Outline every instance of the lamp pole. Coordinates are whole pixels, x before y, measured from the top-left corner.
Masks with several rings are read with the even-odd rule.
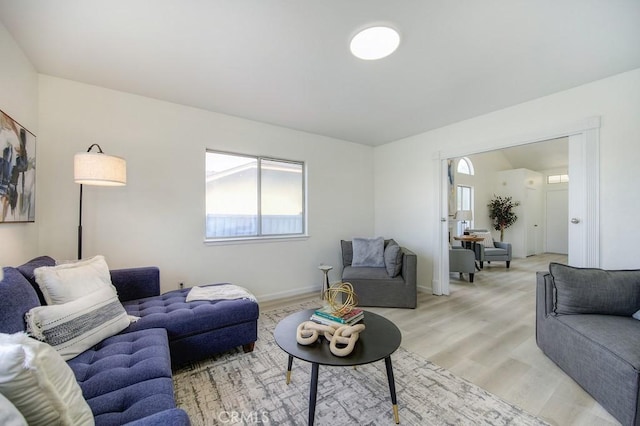
[[[82,257],[82,215],[83,193],[83,184],[80,184],[79,201],[79,214],[78,237],[78,252],[77,257],[79,261]]]

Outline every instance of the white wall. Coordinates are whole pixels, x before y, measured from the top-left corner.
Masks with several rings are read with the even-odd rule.
[[[542,177],[541,173],[522,168],[501,171],[496,174],[496,179],[494,183],[494,193],[499,196],[512,197],[512,201],[520,203],[514,210],[518,218],[516,222],[504,231],[504,241],[512,243],[512,254],[514,258],[524,258],[528,255],[541,252],[542,240]],[[500,240],[500,231],[494,231],[497,237],[496,241]],[[531,236],[532,241],[528,241]]]
[[[528,136],[538,134],[582,121],[591,116],[602,116],[602,127],[600,131],[600,196],[601,266],[607,268],[636,268],[640,266],[636,255],[624,242],[640,238],[640,229],[628,225],[634,221],[633,212],[640,210],[640,197],[635,196],[640,175],[637,165],[640,152],[640,68],[632,71],[481,116],[375,148],[375,230],[377,234],[392,235],[417,252],[419,265],[418,278],[420,285],[431,283],[434,260],[438,251],[438,232],[440,225],[440,215],[436,207],[440,191],[436,184],[439,153],[455,151],[460,154],[484,151],[501,147],[504,141],[521,136],[525,141]]]
[[[0,109],[30,131],[38,136],[38,80],[36,71],[3,25],[0,22],[0,56],[2,62],[0,66]],[[38,255],[38,231],[41,209],[36,199],[36,223],[0,223],[0,265],[17,265]],[[36,197],[39,193],[42,177],[39,168],[41,142],[38,138],[36,142],[38,164],[36,171]]]
[[[474,228],[481,229],[486,229],[490,231],[495,239],[499,241],[499,232],[493,229],[488,214],[488,203],[495,193],[496,171],[506,170],[512,168],[512,166],[501,151],[499,150],[467,156],[474,165],[475,172],[474,176],[457,175],[456,177],[461,184],[468,184],[474,187]]]
[[[247,287],[263,300],[321,288],[322,274],[316,267],[323,262],[334,266],[329,279],[336,281],[341,268],[339,239],[372,235],[374,222],[373,201],[373,148],[206,111],[42,75],[40,79],[40,172],[48,178],[39,186],[41,229],[41,251],[59,259],[73,259],[76,255],[76,232],[78,220],[78,186],[73,183],[73,153],[85,151],[92,142],[100,144],[105,153],[124,157],[127,161],[128,186],[115,188],[84,186],[84,257],[104,253],[110,266],[115,268],[145,265],[160,266],[163,292],[175,288],[181,280],[186,286],[227,281]],[[309,238],[305,240],[218,245],[204,245],[205,153],[206,148],[306,161],[308,173]]]

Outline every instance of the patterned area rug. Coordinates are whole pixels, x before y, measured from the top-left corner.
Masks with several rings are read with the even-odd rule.
[[[259,339],[253,353],[244,354],[241,350],[224,353],[174,372],[174,384],[178,406],[188,412],[193,425],[260,424],[283,425],[302,425],[307,423],[311,365],[294,359],[291,384],[285,384],[287,354],[278,347],[273,338],[273,331],[279,320],[296,311],[317,307],[319,303],[309,302],[286,308],[262,312],[259,321]],[[448,371],[400,347],[392,356],[401,425],[547,425],[543,421],[504,401],[492,394],[454,375]],[[384,361],[353,368],[320,366],[317,396],[315,425],[394,425],[393,415]]]

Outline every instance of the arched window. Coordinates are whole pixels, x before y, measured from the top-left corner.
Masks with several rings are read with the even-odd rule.
[[[466,157],[464,157],[459,160],[457,167],[457,172],[461,174],[472,175],[474,175],[474,172],[473,165],[470,159]]]

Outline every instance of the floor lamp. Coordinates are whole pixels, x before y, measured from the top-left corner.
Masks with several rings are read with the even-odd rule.
[[[87,152],[74,154],[74,181],[80,185],[79,210],[78,241],[78,259],[82,259],[82,216],[83,194],[83,185],[106,186],[122,186],[126,185],[126,161],[122,158],[104,154],[100,146],[95,143],[89,146]],[[99,152],[90,152],[95,146]]]
[[[473,220],[473,214],[471,210],[458,210],[455,214],[454,219],[463,222],[463,233],[465,233],[467,228],[467,226],[466,222],[469,221]]]

